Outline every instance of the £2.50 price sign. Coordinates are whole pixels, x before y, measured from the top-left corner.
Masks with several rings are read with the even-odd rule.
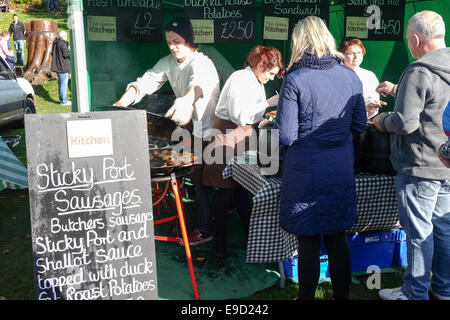
[[[212,0],[208,1],[200,0],[185,0],[185,15],[192,21],[196,42],[201,43],[224,43],[251,42],[255,42],[255,0]],[[210,31],[205,32],[206,28]]]

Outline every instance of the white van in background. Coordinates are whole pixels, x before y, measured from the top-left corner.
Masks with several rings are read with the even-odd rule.
[[[23,126],[24,113],[35,113],[35,94],[32,85],[25,79],[16,76],[14,72],[3,58],[0,56],[0,126],[11,122],[20,121]]]

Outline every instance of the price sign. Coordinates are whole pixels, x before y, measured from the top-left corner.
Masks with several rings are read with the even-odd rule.
[[[323,19],[328,26],[329,18],[329,0],[311,0],[303,1],[281,0],[263,0],[263,15],[265,16],[264,23],[264,30],[263,39],[281,40],[285,40],[285,32],[282,27],[283,23],[281,19],[285,18],[289,19],[289,29],[288,34],[290,35],[295,25],[301,20],[308,16],[317,16]]]
[[[208,20],[213,22],[213,39],[214,43],[255,42],[255,22],[256,0],[212,0],[208,1],[194,0],[185,0],[185,15],[192,20],[195,35],[202,35],[195,39],[199,43],[211,43],[211,38],[202,31],[199,29],[208,30],[203,27],[208,25]]]
[[[352,36],[368,40],[391,41],[401,41],[403,37],[404,16],[405,6],[405,0],[346,0],[345,5],[345,37]]]
[[[161,42],[163,33],[162,4],[162,0],[128,1],[130,0],[83,0],[83,5],[87,18],[87,32],[89,41],[106,41],[129,42]]]

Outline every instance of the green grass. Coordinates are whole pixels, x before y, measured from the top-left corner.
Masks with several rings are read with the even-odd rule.
[[[44,8],[42,9],[35,9],[41,11],[21,12],[10,12],[6,13],[2,12],[0,15],[0,32],[4,30],[8,30],[10,25],[13,20],[13,14],[17,14],[20,20],[23,24],[36,20],[53,20],[57,21],[59,31],[63,30],[68,31],[67,22],[67,14],[64,7],[60,12],[52,14],[47,13]]]
[[[50,113],[71,112],[72,108],[71,106],[61,106],[58,96],[58,80],[52,80],[39,85],[34,85],[33,87],[35,92],[36,100],[36,113]],[[70,87],[71,81],[69,80],[68,90],[67,94],[68,96],[68,100],[71,101],[71,91]]]
[[[60,106],[59,104],[57,80],[53,80],[42,84],[33,86],[36,97],[35,105],[38,113],[71,112],[71,106]],[[50,14],[45,11],[45,8],[38,8],[33,9],[41,11],[23,12],[15,12],[18,16],[20,22],[26,23],[37,20],[54,20],[58,22],[58,31],[68,31],[67,22],[68,15],[65,11],[65,8],[59,8],[63,11],[54,14]],[[7,13],[1,13],[0,18],[0,32],[8,29],[13,20],[13,12],[9,12]],[[68,93],[68,99],[71,100],[71,88],[69,80]],[[28,58],[28,51],[25,45],[25,65]],[[14,52],[15,52],[13,42],[11,37],[10,41]]]

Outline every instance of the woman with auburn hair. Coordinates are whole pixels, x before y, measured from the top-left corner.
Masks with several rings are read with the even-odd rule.
[[[362,84],[355,73],[341,64],[342,53],[337,51],[334,39],[322,19],[314,16],[308,16],[296,25],[292,34],[292,53],[288,71],[284,78],[280,94],[275,126],[279,130],[280,142],[286,149],[282,171],[282,181],[280,205],[280,226],[289,233],[297,235],[299,244],[298,257],[299,299],[314,299],[320,273],[320,245],[323,238],[328,255],[331,280],[335,299],[348,299],[351,274],[351,263],[346,238],[346,232],[357,220],[355,177],[353,167],[353,147],[351,130],[363,133],[367,120],[363,96]]]
[[[249,139],[255,138],[254,129],[262,119],[267,108],[278,105],[278,94],[267,99],[263,85],[276,77],[281,78],[285,70],[280,51],[275,48],[258,45],[251,49],[245,63],[245,68],[232,73],[226,82],[221,92],[215,112],[216,118],[214,125],[215,133],[213,140],[207,149],[211,151],[211,160],[204,155],[205,166],[203,173],[203,184],[209,186],[218,188],[215,201],[215,221],[214,248],[216,257],[224,257],[226,253],[226,213],[230,210],[234,199],[247,235],[249,224],[248,192],[231,178],[223,179],[222,173],[226,165],[237,152],[249,149]],[[244,148],[237,148],[240,144]]]
[[[355,71],[363,85],[363,92],[368,119],[376,115],[380,107],[387,105],[387,103],[379,100],[379,95],[376,91],[379,82],[375,74],[368,70],[361,68],[360,65],[366,52],[365,46],[361,40],[355,37],[348,37],[343,39],[338,50],[344,54],[344,65]]]

